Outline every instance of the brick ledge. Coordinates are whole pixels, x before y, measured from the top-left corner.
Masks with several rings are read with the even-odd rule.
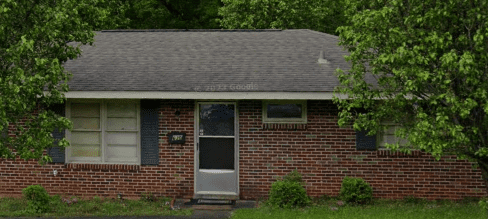
[[[409,154],[396,151],[384,150],[378,150],[377,152],[377,156],[380,157],[418,157],[422,156],[422,152],[419,150],[412,150],[410,156]]]
[[[284,123],[263,123],[262,126],[263,129],[267,129],[274,130],[278,129],[295,130],[303,130],[307,129],[307,124],[302,124]]]
[[[130,164],[131,165],[125,164],[92,164],[74,163],[65,164],[67,169],[78,170],[122,170],[131,171],[129,170],[135,171],[139,171],[140,169],[140,165],[136,165]]]

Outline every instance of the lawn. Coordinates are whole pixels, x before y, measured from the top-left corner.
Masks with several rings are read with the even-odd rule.
[[[184,209],[170,210],[170,204],[171,199],[167,198],[157,198],[153,201],[142,200],[124,200],[110,199],[80,200],[78,197],[76,203],[72,201],[74,197],[71,198],[69,204],[60,197],[58,196],[53,196],[50,202],[51,211],[47,213],[37,214],[31,214],[24,212],[27,205],[27,200],[23,198],[0,198],[0,217],[19,217],[23,216],[50,217],[62,217],[99,216],[146,216],[183,215],[192,215],[192,209]]]
[[[233,212],[232,219],[250,218],[257,219],[263,218],[302,219],[310,219],[314,218],[327,219],[327,218],[334,219],[354,219],[359,218],[370,219],[390,219],[399,218],[404,219],[441,218],[445,219],[452,218],[474,219],[479,218],[487,218],[487,213],[479,207],[476,201],[463,201],[459,202],[447,201],[435,201],[415,200],[400,200],[396,201],[388,200],[375,200],[373,204],[360,206],[356,205],[337,205],[337,200],[330,200],[325,203],[317,204],[301,209],[274,209],[266,206],[255,209],[240,209]]]

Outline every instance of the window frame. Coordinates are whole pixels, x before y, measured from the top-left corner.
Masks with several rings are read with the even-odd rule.
[[[399,148],[406,147],[407,142],[403,145],[401,144],[402,138],[395,136],[394,132],[395,133],[400,127],[400,124],[392,122],[393,121],[386,121],[382,122],[382,124],[390,127],[393,126],[394,128],[393,132],[393,136],[395,140],[395,144],[398,140]],[[380,150],[391,150],[385,146],[381,146],[380,143],[382,143],[386,133],[384,133],[388,130],[381,130],[376,136],[376,141],[377,149]],[[407,141],[409,140],[405,139],[403,139]]]
[[[101,155],[100,158],[80,157],[72,157],[71,154],[71,135],[72,131],[67,130],[66,135],[66,139],[70,142],[70,146],[66,147],[65,154],[66,159],[65,163],[80,163],[103,164],[132,164],[141,165],[141,131],[140,104],[140,100],[132,99],[68,99],[66,106],[66,116],[71,122],[71,105],[74,103],[100,103],[100,135],[101,141],[100,141],[102,157]],[[116,130],[117,131],[122,131],[118,133],[129,132],[136,132],[136,154],[137,158],[135,162],[131,161],[108,161],[106,140],[107,132],[114,132],[115,130],[108,130],[107,120],[107,103],[115,102],[118,101],[122,101],[125,103],[134,103],[136,106],[136,122],[137,130],[125,130],[127,131]]]
[[[306,124],[307,122],[307,100],[263,100],[262,103],[262,122],[265,123],[289,123],[302,124]],[[268,104],[301,104],[302,108],[302,117],[300,118],[268,118],[267,116],[267,112]]]

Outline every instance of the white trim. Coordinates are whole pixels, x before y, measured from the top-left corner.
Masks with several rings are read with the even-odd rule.
[[[306,124],[307,122],[307,100],[266,100],[262,101],[262,122],[265,123],[289,123]],[[302,113],[301,118],[268,118],[267,115],[267,108],[268,104],[302,104],[302,109],[301,107]]]
[[[236,171],[234,170],[223,170],[207,169],[199,169],[199,172],[212,173],[233,173]]]
[[[301,100],[332,100],[335,95],[341,99],[348,99],[348,95],[344,94],[334,94],[334,92],[307,92],[303,91],[299,92],[223,92],[191,92],[185,91],[181,92],[173,91],[69,91],[62,93],[67,98],[96,99],[188,99],[213,100],[218,99],[222,100],[263,99],[281,99],[286,100],[290,99]],[[412,95],[405,95],[405,98],[412,99]],[[380,98],[372,98],[375,99],[389,99],[385,97]],[[44,91],[44,95],[49,95],[49,92]]]
[[[85,99],[89,98],[98,99],[198,99],[203,100],[218,99],[229,100],[252,99],[291,99],[304,100],[308,99],[317,100],[326,100],[333,99],[333,92],[181,92],[159,91],[84,91],[70,91],[63,94],[68,98],[81,98]],[[348,95],[338,95],[342,100]],[[49,94],[46,91],[45,94]]]
[[[239,178],[239,109],[238,100],[232,101],[217,101],[212,98],[212,101],[198,100],[193,101],[195,105],[194,110],[194,173],[194,195],[203,194],[210,194],[217,195],[221,194],[230,195],[238,195],[240,191]],[[200,137],[204,138],[208,137],[213,138],[234,138],[234,170],[215,170],[199,169],[199,155],[200,151],[196,149],[199,142]],[[199,130],[200,104],[230,104],[234,105],[234,136],[200,136],[198,130]],[[197,172],[214,173],[236,173],[236,187],[237,193],[229,192],[207,191],[197,191]]]
[[[194,193],[197,194],[201,194],[208,195],[206,194],[217,195],[238,195],[238,193],[230,192],[224,192],[208,191],[201,191]]]
[[[129,132],[136,133],[136,140],[137,144],[136,151],[137,158],[135,162],[122,159],[119,161],[107,161],[107,156],[105,144],[105,132],[121,132],[114,130],[104,130],[106,125],[107,117],[106,113],[107,111],[107,103],[115,100],[105,100],[98,98],[94,99],[69,99],[66,104],[66,118],[71,119],[71,104],[74,103],[95,103],[95,102],[100,104],[100,131],[99,129],[101,140],[101,157],[97,158],[83,157],[84,158],[71,157],[71,144],[66,148],[65,153],[65,163],[83,163],[106,164],[132,164],[141,165],[141,151],[140,134],[141,130],[140,125],[140,100],[123,100],[123,102],[128,102],[136,104],[136,118],[137,130],[126,130],[120,131],[124,133]],[[66,130],[66,139],[71,143],[71,131]],[[92,130],[85,130],[88,131],[94,131]]]

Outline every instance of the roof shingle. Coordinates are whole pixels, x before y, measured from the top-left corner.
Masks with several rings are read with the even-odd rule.
[[[190,30],[132,30],[96,32],[94,46],[82,46],[82,55],[78,58],[65,63],[65,69],[73,73],[73,78],[68,83],[71,91],[267,91],[272,92],[279,91],[298,92],[302,91],[317,92],[331,91],[340,83],[334,73],[337,68],[346,70],[351,67],[343,58],[347,53],[338,44],[338,37],[310,30],[300,29],[296,30]],[[319,55],[322,50],[329,64],[318,64]]]

